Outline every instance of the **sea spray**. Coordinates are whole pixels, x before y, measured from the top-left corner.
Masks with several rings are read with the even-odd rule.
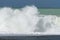
[[[6,7],[0,8],[0,34],[34,34],[45,35],[43,34],[47,35],[50,34],[48,35],[53,34],[60,34],[60,17],[59,17],[55,15],[43,15],[39,13],[41,12],[39,12],[37,7],[33,6],[25,6],[25,7],[17,9],[9,8],[11,7]],[[40,15],[39,16],[39,14],[40,14]]]
[[[14,9],[7,7],[1,8],[0,11],[0,33],[5,34],[5,33],[8,34],[28,34],[34,32],[34,31],[36,28],[36,24],[39,18],[37,15],[38,15],[38,9],[34,6],[26,6],[26,7],[19,9]]]

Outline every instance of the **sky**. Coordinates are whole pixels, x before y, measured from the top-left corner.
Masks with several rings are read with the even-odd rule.
[[[58,8],[60,8],[60,0],[0,0],[0,7],[5,7],[3,6],[7,7],[5,6],[10,7],[23,7],[27,5],[34,5],[38,7],[38,8],[42,7],[47,8],[48,7],[49,8],[50,7],[55,8],[53,7]]]

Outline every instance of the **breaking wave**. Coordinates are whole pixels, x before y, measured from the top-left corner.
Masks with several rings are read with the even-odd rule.
[[[55,15],[43,15],[39,13],[41,12],[39,12],[37,7],[33,6],[25,6],[24,8],[16,9],[11,8],[7,7],[0,8],[0,34],[47,34],[45,35],[52,34],[60,34],[60,17],[59,17]]]

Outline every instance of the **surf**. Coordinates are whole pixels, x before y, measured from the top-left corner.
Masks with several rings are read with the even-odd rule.
[[[55,34],[60,34],[60,30],[59,32],[60,28],[60,17],[59,17],[55,15],[44,15],[40,14],[40,12],[37,7],[36,8],[33,4],[32,6],[26,6],[22,8],[17,9],[9,8],[11,7],[6,7],[0,8],[0,34],[34,34],[45,35],[43,34],[48,35],[49,35],[52,34],[50,35]]]

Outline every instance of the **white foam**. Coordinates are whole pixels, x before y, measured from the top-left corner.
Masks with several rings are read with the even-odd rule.
[[[55,15],[41,15],[40,13],[40,16],[37,8],[38,7],[32,6],[25,6],[24,8],[18,9],[13,9],[8,7],[0,8],[0,34],[40,34],[38,35],[43,34],[47,35],[50,34],[48,35],[53,34],[60,34],[60,17],[59,17]]]
[[[0,33],[6,34],[4,33],[11,34],[27,34],[32,33],[35,29],[36,22],[38,21],[38,16],[35,15],[38,14],[38,11],[36,7],[34,6],[26,6],[26,7],[19,9],[14,9],[5,7],[0,9]]]

